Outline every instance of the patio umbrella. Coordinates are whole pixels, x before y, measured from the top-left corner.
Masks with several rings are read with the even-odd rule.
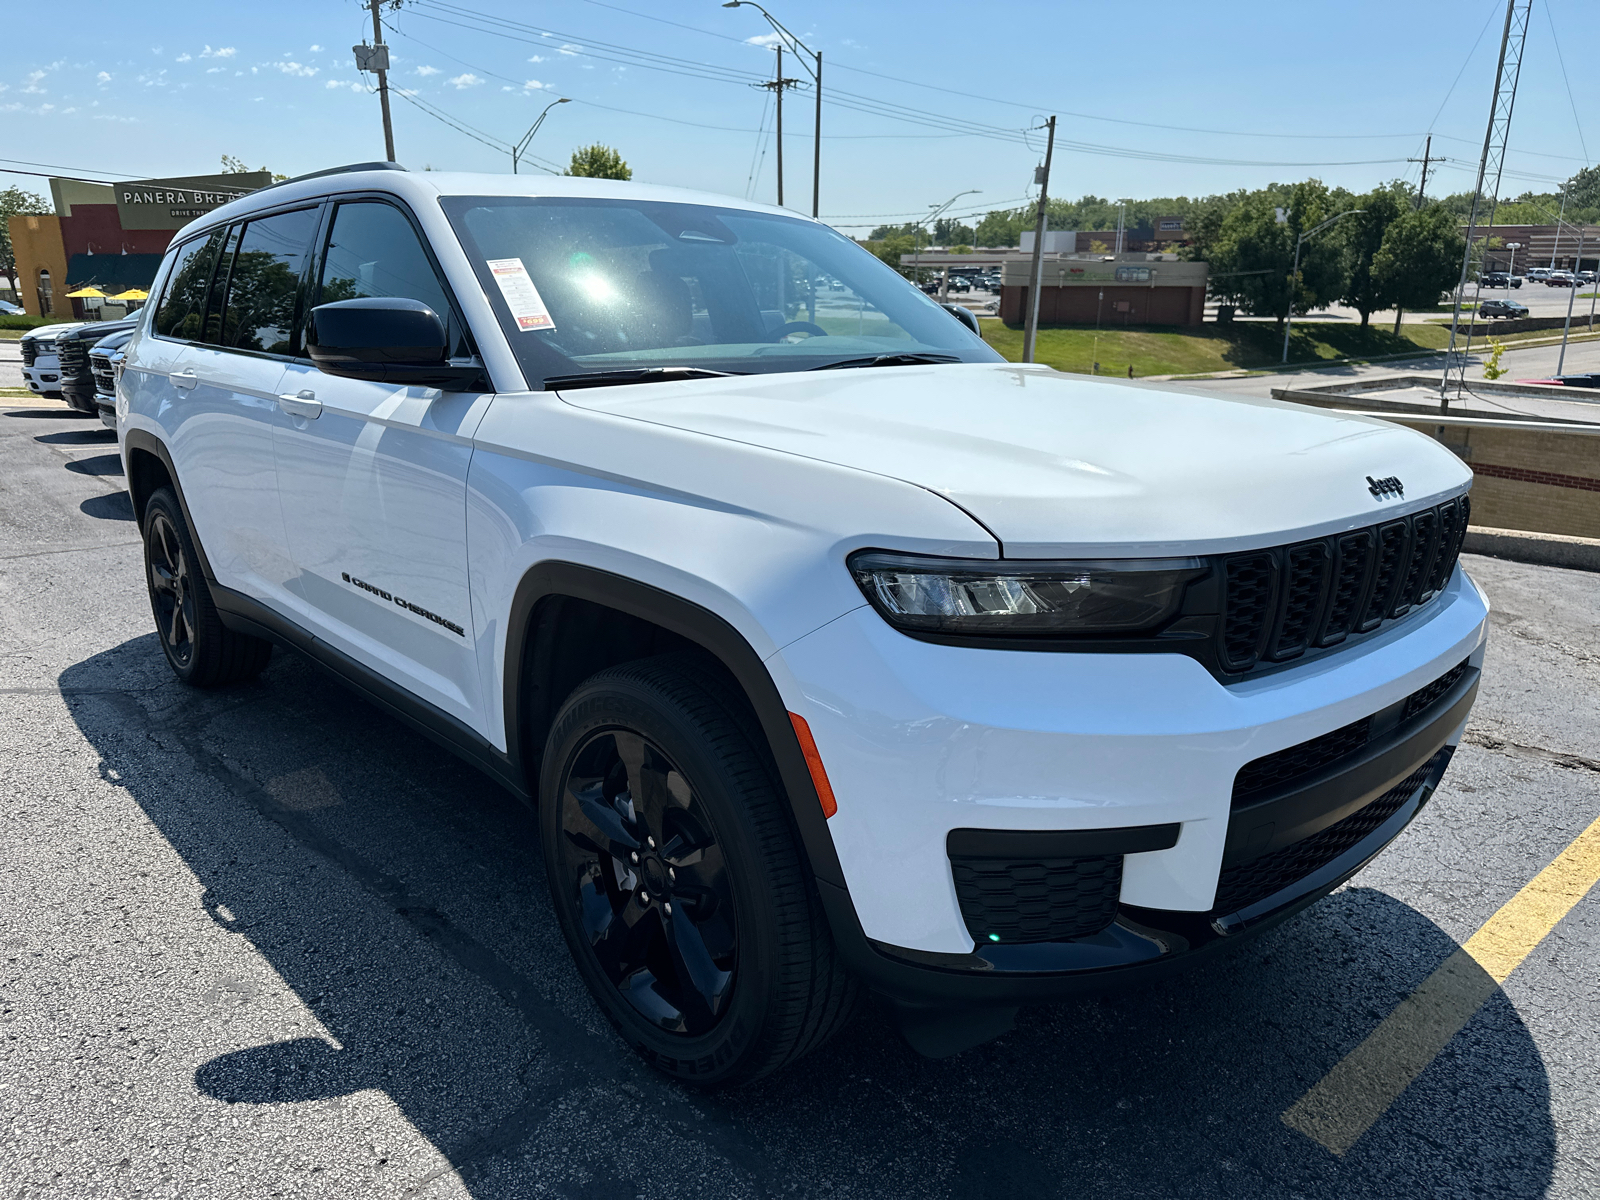
[[[131,288],[123,292],[109,297],[110,298],[117,301],[140,301],[147,300],[149,295],[147,291],[137,288]]]
[[[66,294],[68,298],[106,298],[106,294],[96,288],[90,287],[85,287]]]

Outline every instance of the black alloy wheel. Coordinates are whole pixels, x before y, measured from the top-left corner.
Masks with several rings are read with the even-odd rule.
[[[195,599],[192,583],[191,560],[184,552],[177,530],[166,513],[159,509],[151,513],[147,525],[147,561],[151,596],[157,628],[169,658],[179,669],[190,666],[194,657]]]
[[[715,1087],[761,1077],[821,1045],[848,1019],[858,990],[837,954],[760,726],[736,684],[700,657],[680,652],[601,670],[576,687],[560,706],[546,740],[539,785],[539,824],[547,880],[559,924],[590,992],[619,1033],[652,1065],[685,1082]]]
[[[212,687],[255,678],[267,664],[272,650],[271,642],[226,628],[217,613],[194,540],[173,489],[162,486],[151,495],[143,511],[146,573],[154,620],[166,659],[177,677],[196,687]]]
[[[699,1035],[709,1032],[726,1012],[735,983],[738,960],[738,920],[726,861],[705,808],[692,784],[658,745],[635,731],[614,729],[592,734],[574,758],[563,783],[561,852],[568,886],[576,890],[583,932],[605,977],[644,1020],[673,1033]]]

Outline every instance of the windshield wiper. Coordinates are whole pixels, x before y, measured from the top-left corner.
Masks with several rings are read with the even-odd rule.
[[[962,361],[958,356],[946,354],[917,352],[899,352],[840,360],[809,369],[819,370],[929,364],[956,363]]]
[[[726,377],[740,373],[722,371],[690,366],[663,366],[659,367],[608,370],[547,377],[544,381],[546,389],[557,390],[717,377]]]

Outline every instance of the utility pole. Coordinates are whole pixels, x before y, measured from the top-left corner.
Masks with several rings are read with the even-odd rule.
[[[1441,412],[1448,412],[1448,389],[1452,372],[1455,368],[1459,319],[1471,262],[1480,204],[1483,200],[1484,184],[1492,177],[1492,191],[1489,197],[1487,226],[1492,228],[1518,83],[1532,0],[1507,0],[1507,8],[1488,124],[1474,192],[1460,277],[1454,300],[1450,340],[1439,393]],[[1472,326],[1469,322],[1466,344],[1460,357],[1460,388],[1464,390],[1466,371],[1472,336]],[[1481,293],[1481,273],[1475,300]]]
[[[783,73],[783,45],[775,46],[776,56],[776,71],[774,80],[757,86],[773,90],[776,98],[776,126],[775,130],[776,144],[777,201],[779,207],[784,206],[783,114],[782,96],[785,89],[798,85],[801,81],[796,78],[784,78]]]
[[[1561,375],[1564,369],[1564,360],[1569,336],[1574,302],[1579,285],[1575,272],[1582,269],[1581,264],[1586,230],[1580,224],[1579,229],[1580,234],[1574,273],[1569,292],[1569,304],[1565,322],[1561,349],[1558,361],[1557,376]]]
[[[388,49],[383,39],[380,11],[382,0],[369,0],[374,30],[374,42],[373,53],[369,60],[377,75],[385,143],[386,161],[392,162],[396,160],[389,99],[387,85]]]
[[[1282,356],[1282,362],[1287,365],[1292,326],[1294,295],[1298,280],[1298,267],[1303,242],[1346,216],[1362,214],[1365,210],[1347,210],[1331,217],[1297,236],[1293,267],[1289,281],[1289,297]]]
[[[1416,202],[1415,211],[1421,212],[1425,202],[1425,190],[1429,165],[1431,157],[1431,132],[1426,139],[1424,156],[1421,160],[1421,173]],[[1401,306],[1397,304],[1394,331],[1396,337],[1400,336],[1403,313]],[[1407,162],[1416,162],[1420,160],[1408,157]]]
[[[1036,342],[1042,284],[1043,248],[1047,222],[1047,204],[1049,177],[1052,159],[1056,117],[1052,115],[1048,120],[1047,150],[1043,166],[1036,171],[1036,181],[1040,187],[1028,299],[1028,310],[1026,315],[1022,361],[1028,363],[1035,361]]]
[[[816,91],[815,104],[813,176],[813,218],[820,217],[820,153],[822,118],[822,55],[820,51],[813,51],[777,20],[760,4],[752,0],[725,0],[724,8],[735,8],[748,5],[758,10],[781,39],[779,48],[786,45],[813,77]],[[779,203],[782,207],[781,132],[781,85],[779,89]],[[814,59],[814,66],[806,62],[807,55]],[[788,82],[792,87],[802,81],[796,79]],[[778,76],[781,84],[782,75],[780,58]]]
[[[1431,132],[1426,139],[1424,156],[1420,160],[1415,158],[1407,158],[1407,162],[1420,162],[1422,166],[1415,210],[1420,211],[1423,205],[1429,165],[1431,160]]]

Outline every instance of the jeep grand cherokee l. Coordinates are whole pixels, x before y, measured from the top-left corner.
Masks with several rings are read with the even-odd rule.
[[[1434,793],[1473,703],[1485,644],[1487,601],[1456,563],[1469,515],[1470,470],[1435,440],[1363,415],[1085,378],[1003,361],[975,333],[850,239],[789,211],[676,189],[603,181],[406,172],[379,164],[280,183],[206,214],[176,237],[124,359],[117,424],[163,650],[177,676],[202,688],[254,677],[276,645],[295,649],[486,771],[533,806],[554,912],[582,976],[616,1029],[664,1072],[709,1085],[760,1076],[820,1044],[842,1023],[863,984],[896,1003],[913,1046],[943,1054],[1002,1031],[1019,1003],[1145,980],[1236,944],[1332,891],[1405,828]]]

